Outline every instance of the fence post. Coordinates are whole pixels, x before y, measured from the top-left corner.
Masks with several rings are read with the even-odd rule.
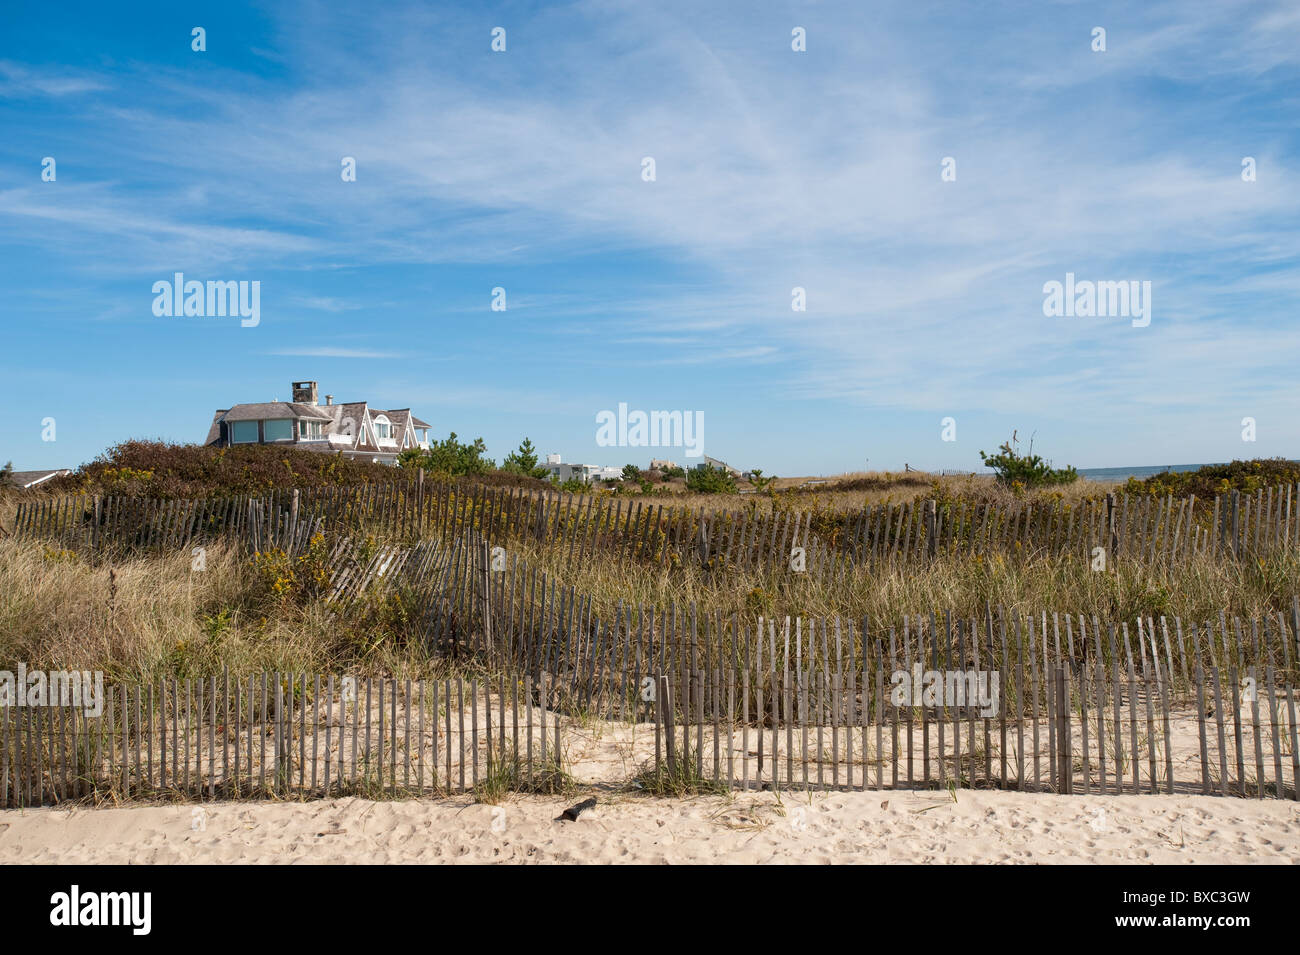
[[[421,466],[417,468],[417,487],[416,512],[417,538],[423,529],[424,499],[424,468]]]
[[[1232,551],[1234,558],[1240,557],[1240,526],[1239,522],[1240,512],[1240,491],[1233,489],[1231,496],[1231,521]]]
[[[661,674],[657,676],[658,690],[656,697],[656,705],[662,727],[668,765],[670,776],[676,772],[676,746],[673,707],[673,699],[668,676]]]
[[[926,517],[927,537],[927,555],[932,559],[936,556],[937,546],[936,540],[938,523],[937,502],[933,499],[927,501]]]
[[[1115,506],[1115,494],[1112,492],[1107,494],[1106,499],[1106,519],[1109,539],[1110,557],[1112,561],[1117,554],[1119,545],[1118,537],[1114,514]]]
[[[1072,794],[1072,752],[1070,732],[1070,713],[1069,684],[1066,668],[1058,665],[1055,676],[1055,695],[1057,726],[1057,754],[1058,758],[1057,777],[1057,792],[1063,794]]]
[[[479,550],[479,556],[481,564],[482,606],[482,620],[484,649],[489,655],[492,651],[492,627],[490,598],[491,594],[491,559],[490,546],[487,538],[482,538]]]

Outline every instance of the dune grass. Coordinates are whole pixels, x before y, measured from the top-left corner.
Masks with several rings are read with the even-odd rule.
[[[0,667],[101,669],[109,679],[148,681],[164,677],[184,678],[230,671],[340,672],[431,679],[472,672],[464,662],[455,667],[426,644],[419,623],[419,597],[395,587],[374,587],[340,614],[317,597],[278,592],[267,561],[254,561],[232,546],[210,545],[204,571],[195,572],[187,552],[91,565],[75,554],[35,542],[0,539]],[[1177,616],[1186,621],[1217,620],[1220,611],[1246,618],[1289,611],[1300,582],[1300,554],[1293,550],[1241,561],[1201,554],[1170,567],[1117,560],[1107,572],[1094,572],[1085,556],[948,555],[891,567],[860,567],[843,575],[798,574],[779,569],[707,568],[691,563],[669,567],[600,555],[569,567],[560,552],[536,544],[513,542],[511,555],[591,597],[594,614],[612,621],[620,601],[625,609],[697,606],[700,615],[738,616],[743,626],[759,617],[835,617],[887,627],[900,624],[902,616],[949,610],[957,617],[983,619],[987,605],[1020,612],[1056,611],[1132,621],[1135,616]]]
[[[682,607],[694,602],[704,612],[745,617],[838,617],[888,626],[900,623],[903,615],[949,610],[955,616],[982,619],[987,605],[1023,612],[1055,611],[1131,620],[1137,616],[1178,616],[1186,620],[1217,619],[1220,611],[1248,617],[1291,611],[1293,597],[1300,588],[1300,554],[1295,549],[1238,561],[1203,553],[1170,566],[1123,560],[1112,561],[1107,572],[1094,572],[1088,555],[949,554],[887,567],[859,567],[844,574],[793,573],[779,567],[709,569],[690,563],[671,568],[628,560],[594,559],[566,570],[562,555],[521,541],[519,558],[557,575],[580,593],[592,595],[598,612],[610,617],[620,601],[627,607],[667,607],[671,601]]]
[[[210,544],[203,572],[194,572],[189,553],[147,557],[93,566],[69,551],[55,551],[39,542],[0,540],[0,666],[11,670],[20,662],[47,669],[98,669],[110,680],[150,681],[164,676],[185,678],[230,671],[345,672],[437,679],[449,673],[447,662],[431,653],[393,609],[393,595],[380,592],[348,614],[332,614],[320,599],[303,604],[277,595],[263,573],[237,548]]]

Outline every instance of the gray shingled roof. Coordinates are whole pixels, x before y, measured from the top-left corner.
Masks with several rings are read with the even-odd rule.
[[[431,428],[432,426],[410,413],[410,408],[396,409],[387,412],[391,416],[397,414],[401,414],[409,417],[412,424],[415,428]]]
[[[57,476],[72,473],[67,469],[48,469],[46,470],[24,471],[15,471],[11,473],[10,479],[13,484],[21,488],[26,488]]]
[[[206,447],[218,443],[220,435],[220,428],[219,423],[226,410],[219,410],[214,413],[212,422],[207,436],[204,443]]]
[[[313,418],[323,420],[331,420],[333,416],[318,406],[289,402],[270,402],[262,403],[237,404],[222,416],[223,420],[230,421],[280,419]]]
[[[354,439],[352,445],[353,449],[359,447],[355,439],[359,437],[362,429],[366,422],[366,415],[367,411],[365,402],[342,402],[327,407],[337,409],[332,416],[334,423],[331,433],[338,434],[346,434],[343,426],[346,419],[351,418],[353,425],[351,433]]]

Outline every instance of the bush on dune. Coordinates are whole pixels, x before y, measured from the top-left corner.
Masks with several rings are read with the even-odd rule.
[[[1300,462],[1280,458],[1237,460],[1227,464],[1210,465],[1188,472],[1162,472],[1144,479],[1130,478],[1123,489],[1126,493],[1162,496],[1170,494],[1178,498],[1194,494],[1202,499],[1229,493],[1234,490],[1252,493],[1262,488],[1300,483]]]
[[[93,461],[81,466],[72,475],[47,482],[43,487],[54,493],[78,493],[169,498],[198,498],[226,495],[257,494],[282,487],[326,487],[394,480],[396,476],[392,467],[301,448],[252,445],[223,448],[132,439],[110,448]]]

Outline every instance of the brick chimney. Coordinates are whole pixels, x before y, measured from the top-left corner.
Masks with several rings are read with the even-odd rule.
[[[303,381],[291,383],[293,403],[317,405],[318,401],[317,381]]]

